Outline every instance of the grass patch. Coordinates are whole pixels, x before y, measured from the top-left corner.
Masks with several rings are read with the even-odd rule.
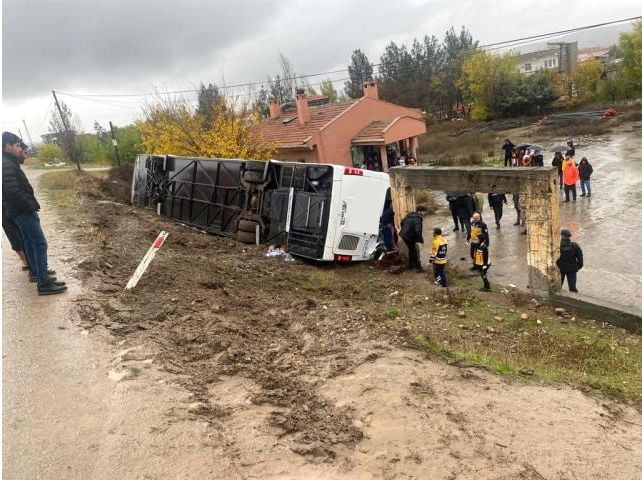
[[[400,310],[395,307],[391,307],[386,311],[386,315],[389,319],[393,320],[397,318],[401,315]]]
[[[466,310],[464,318],[451,314],[440,324],[423,323],[414,327],[411,336],[419,346],[437,357],[451,364],[480,366],[498,374],[523,379],[533,378],[564,383],[582,388],[599,390],[605,394],[642,405],[642,347],[640,337],[610,326],[605,326],[596,322],[565,319],[563,324],[547,307],[529,308],[515,308],[511,298],[507,296],[505,305],[489,304],[484,300],[453,302],[455,308]],[[527,313],[528,319],[522,319],[522,313]]]
[[[102,171],[94,171],[90,172],[73,170],[68,170],[64,171],[54,171],[43,174],[40,180],[39,185],[47,194],[52,205],[62,207],[69,207],[78,203],[78,194],[100,195],[99,181],[106,173]]]

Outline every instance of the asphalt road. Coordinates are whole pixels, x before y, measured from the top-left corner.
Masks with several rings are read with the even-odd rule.
[[[50,264],[70,286],[69,292],[61,295],[39,297],[4,236],[2,240],[2,286],[3,290],[2,323],[2,408],[2,478],[16,480],[51,479],[104,479],[213,478],[215,455],[206,447],[196,449],[193,445],[202,445],[213,433],[205,422],[192,421],[185,413],[190,400],[189,394],[170,384],[166,375],[150,364],[140,367],[140,375],[132,380],[115,381],[129,366],[113,360],[118,351],[133,346],[116,341],[104,332],[83,330],[73,318],[73,302],[81,287],[71,274],[71,265],[82,253],[64,233],[65,226],[58,223],[51,208],[40,198],[43,209],[41,216],[43,227],[48,237]],[[32,183],[43,172],[29,171]]]

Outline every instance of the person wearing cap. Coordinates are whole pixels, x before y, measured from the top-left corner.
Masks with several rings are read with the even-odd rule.
[[[41,227],[38,213],[40,206],[34,195],[34,191],[27,178],[20,166],[27,156],[27,149],[20,137],[10,132],[3,132],[2,139],[3,146],[2,169],[2,202],[3,214],[17,225],[20,231],[25,253],[33,275],[30,279],[37,282],[37,291],[39,295],[46,295],[63,293],[67,288],[64,282],[60,282],[52,276],[55,272],[48,269],[47,260],[47,242]]]
[[[583,266],[583,254],[581,249],[577,243],[571,241],[571,232],[567,229],[561,229],[560,256],[556,262],[561,274],[561,283],[562,287],[566,277],[570,292],[578,292],[576,287],[577,273]]]
[[[433,229],[433,239],[430,256],[430,261],[433,265],[433,268],[435,283],[443,287],[447,287],[447,281],[445,273],[445,267],[447,263],[447,242],[443,236],[441,228],[437,227]]]

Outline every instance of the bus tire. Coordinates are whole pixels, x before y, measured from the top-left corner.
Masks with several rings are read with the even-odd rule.
[[[246,181],[244,182],[255,184],[259,184],[263,183],[263,171],[247,170],[246,170],[242,178]]]
[[[266,162],[258,161],[246,161],[245,166],[245,170],[248,171],[264,172],[266,164]]]
[[[256,243],[256,239],[255,232],[253,232],[239,231],[241,230],[237,231],[237,240],[242,243],[250,244],[254,244]]]
[[[237,231],[242,232],[246,232],[254,234],[258,225],[258,223],[254,221],[241,219],[239,222]]]

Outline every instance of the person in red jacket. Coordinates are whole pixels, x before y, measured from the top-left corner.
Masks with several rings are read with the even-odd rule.
[[[565,202],[569,202],[570,193],[572,192],[573,196],[573,202],[575,202],[577,197],[576,184],[579,178],[579,171],[577,166],[572,159],[566,163],[566,166],[563,171],[563,177],[565,197]]]

